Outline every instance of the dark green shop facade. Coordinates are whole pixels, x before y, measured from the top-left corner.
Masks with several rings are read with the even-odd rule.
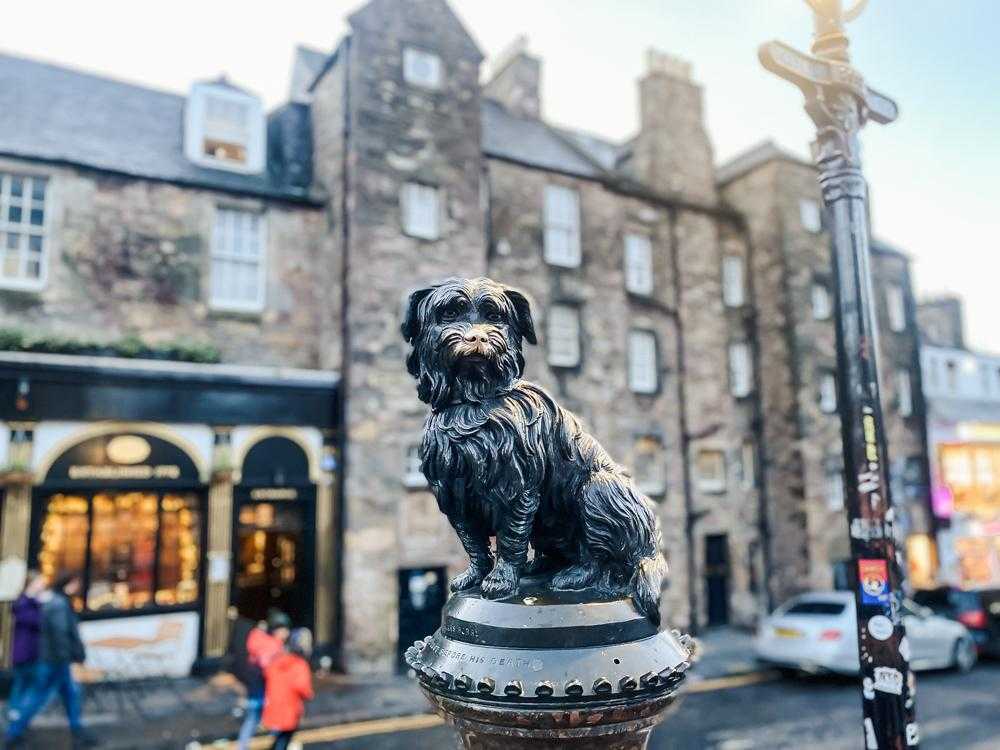
[[[37,354],[0,353],[0,455],[3,459],[0,517],[0,639],[6,656],[11,632],[10,603],[19,591],[27,569],[38,568],[51,577],[69,571],[79,574],[84,586],[76,603],[88,652],[87,668],[98,678],[124,679],[154,674],[179,676],[224,654],[233,615],[261,619],[272,606],[287,611],[295,624],[313,629],[320,652],[335,653],[339,636],[337,455],[337,375],[329,372]]]

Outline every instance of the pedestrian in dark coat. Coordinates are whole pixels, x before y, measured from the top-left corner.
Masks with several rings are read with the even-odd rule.
[[[8,719],[13,722],[20,716],[22,704],[34,680],[38,660],[41,624],[41,604],[38,598],[46,589],[46,579],[36,570],[32,570],[27,573],[24,590],[12,606],[14,625],[11,654],[13,679],[8,704]]]
[[[61,575],[42,599],[41,633],[35,679],[21,705],[20,716],[9,724],[6,733],[7,747],[17,746],[34,716],[45,706],[53,692],[58,692],[66,711],[75,746],[91,746],[96,744],[94,738],[84,729],[81,718],[81,691],[73,676],[71,665],[85,661],[85,649],[79,634],[78,622],[71,600],[82,589],[78,574]]]

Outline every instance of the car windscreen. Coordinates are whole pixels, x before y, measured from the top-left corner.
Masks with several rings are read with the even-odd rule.
[[[797,603],[791,606],[784,614],[789,615],[839,615],[844,611],[845,607],[844,603],[821,601],[807,601]]]

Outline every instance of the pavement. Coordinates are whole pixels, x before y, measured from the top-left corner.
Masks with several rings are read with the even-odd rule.
[[[714,630],[704,633],[699,639],[700,657],[687,679],[673,711],[651,737],[650,750],[782,750],[807,747],[823,750],[852,750],[863,746],[859,690],[856,680],[832,677],[784,677],[774,670],[759,670],[751,659],[750,634],[736,630]],[[231,747],[240,722],[238,687],[231,676],[223,674],[209,678],[88,686],[84,717],[104,748],[116,750],[148,749],[191,750]],[[401,677],[370,678],[316,675],[316,699],[310,705],[302,728],[296,735],[297,747],[303,750],[432,750],[457,746],[455,732],[433,713],[412,679]],[[992,750],[1000,746],[1000,661],[981,661],[969,675],[946,671],[918,675],[917,710],[924,748],[946,747],[950,750]],[[51,750],[71,747],[61,706],[57,702],[37,718],[26,747]],[[253,750],[270,748],[272,738],[261,736],[253,742]]]

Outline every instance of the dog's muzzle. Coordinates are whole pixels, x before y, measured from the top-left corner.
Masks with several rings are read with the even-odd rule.
[[[495,360],[501,353],[501,347],[497,345],[496,337],[491,337],[490,330],[483,326],[476,325],[462,331],[450,332],[446,340],[452,355],[457,360],[465,359],[476,360]]]

